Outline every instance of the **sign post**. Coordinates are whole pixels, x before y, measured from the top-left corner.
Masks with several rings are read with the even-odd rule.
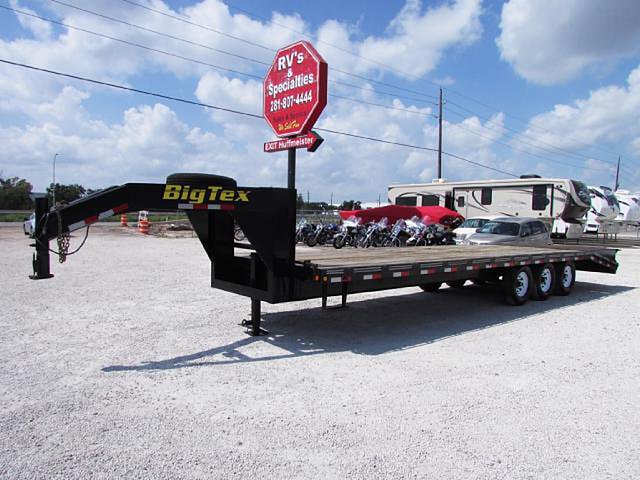
[[[327,103],[327,89],[328,65],[311,44],[305,41],[299,41],[278,51],[263,83],[263,116],[274,132],[281,139],[263,144],[265,152],[288,150],[288,167],[287,184],[288,188],[295,188],[296,148],[306,148],[310,151],[315,151],[323,140],[311,130]]]

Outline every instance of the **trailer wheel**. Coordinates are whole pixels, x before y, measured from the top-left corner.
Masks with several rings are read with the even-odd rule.
[[[575,282],[575,266],[570,261],[565,263],[561,263],[556,270],[556,276],[555,289],[554,293],[557,295],[564,296],[569,295],[572,289]]]
[[[526,266],[518,268],[513,268],[506,271],[503,276],[502,282],[502,287],[504,294],[505,301],[509,304],[518,306],[524,304],[530,297],[532,290],[532,273],[530,268]]]
[[[553,264],[549,263],[533,269],[533,279],[534,283],[531,294],[531,298],[541,301],[547,300],[553,292],[555,286],[556,278],[555,269]]]
[[[434,283],[428,283],[420,285],[419,286],[423,291],[432,293],[437,292],[440,288],[442,284],[442,282],[438,282]]]
[[[459,289],[464,287],[466,283],[466,280],[457,280],[453,281],[448,281],[446,282],[449,287]]]

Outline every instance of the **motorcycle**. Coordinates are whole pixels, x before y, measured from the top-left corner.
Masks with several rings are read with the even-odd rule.
[[[319,224],[315,227],[315,231],[313,232],[306,238],[305,242],[307,246],[312,247],[316,245],[324,245],[334,237],[337,232],[338,228],[335,224]]]
[[[308,223],[306,219],[303,216],[298,223],[296,229],[296,243],[305,243],[308,237],[315,232],[315,226]]]
[[[390,235],[385,240],[383,246],[388,247],[400,247],[402,244],[402,237],[405,237],[407,235],[406,230],[406,222],[402,219],[398,219],[394,224],[394,226],[392,227]]]
[[[382,246],[388,237],[388,232],[387,228],[388,220],[385,216],[381,220],[376,223],[372,223],[367,229],[365,234],[358,242],[358,246],[364,248],[368,248],[375,245],[377,247]]]
[[[357,247],[358,241],[365,233],[365,228],[361,224],[361,218],[353,216],[351,216],[346,220],[345,220],[340,228],[340,231],[333,237],[333,244],[334,248],[339,249],[346,245],[354,247]]]

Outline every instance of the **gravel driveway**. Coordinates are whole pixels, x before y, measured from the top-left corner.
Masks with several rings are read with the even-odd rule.
[[[0,478],[295,479],[305,478],[562,479],[639,478],[640,470],[640,248],[621,251],[618,275],[579,272],[573,295],[507,308],[489,286],[427,294],[413,288],[350,296],[350,308],[322,313],[318,301],[262,306],[269,337],[249,338],[237,324],[249,313],[249,299],[209,288],[209,262],[197,239],[145,237],[104,228],[91,234],[85,247],[62,266],[52,261],[54,280],[29,281],[31,250],[19,227],[0,229],[0,352]]]

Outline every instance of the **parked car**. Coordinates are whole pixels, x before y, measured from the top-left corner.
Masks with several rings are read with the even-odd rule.
[[[24,234],[29,236],[32,235],[35,229],[35,213],[32,213],[29,217],[24,219],[23,226]]]
[[[488,222],[499,217],[496,215],[489,215],[487,216],[479,216],[468,218],[458,227],[454,231],[455,236],[454,239],[456,244],[464,244],[465,240],[471,235],[475,233],[478,229],[482,227]]]
[[[486,223],[474,233],[465,240],[465,244],[470,245],[513,244],[532,246],[544,246],[552,244],[549,231],[546,225],[540,219],[530,218],[498,217]]]

